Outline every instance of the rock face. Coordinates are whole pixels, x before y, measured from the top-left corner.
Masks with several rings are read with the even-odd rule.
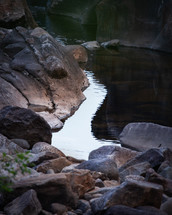
[[[35,113],[31,110],[23,108],[7,106],[0,110],[0,129],[2,134],[11,139],[14,138],[25,138],[31,146],[40,141],[44,141],[50,144],[52,135],[51,133],[51,129],[47,122],[41,117],[37,114]]]
[[[92,1],[88,0],[87,1],[77,0],[70,1],[66,0],[49,0],[48,9],[50,14],[55,14],[69,16],[75,19],[78,19],[81,23],[86,24],[95,24],[97,28],[96,37],[97,37],[97,41],[102,42],[111,40],[116,39],[120,39],[120,44],[128,46],[143,47],[171,52],[172,48],[172,42],[171,38],[172,34],[171,30],[172,24],[171,19],[172,15],[172,1],[170,0],[165,1],[159,0],[155,0],[140,2],[133,0],[96,0]]]
[[[18,27],[12,30],[0,29],[0,58],[2,63],[0,66],[0,98],[1,102],[0,107],[1,108],[7,105],[19,106],[31,109],[38,113],[51,123],[50,124],[52,128],[57,129],[63,125],[60,119],[68,118],[79,106],[85,98],[82,92],[88,85],[88,81],[85,75],[71,55],[58,43],[47,32],[40,28],[36,28],[33,30],[28,30],[22,27]]]
[[[171,141],[172,139],[172,128],[151,123],[129,123],[123,130],[120,135],[119,137],[122,143],[122,145],[127,147],[132,148],[137,150],[142,151],[152,148],[165,147],[172,149]]]
[[[26,0],[20,0],[22,1],[14,0],[1,0],[0,3],[0,8],[1,12],[0,17],[0,26],[5,28],[10,27],[10,28],[18,26],[18,25],[26,27],[30,27],[33,28],[37,26],[27,5]]]

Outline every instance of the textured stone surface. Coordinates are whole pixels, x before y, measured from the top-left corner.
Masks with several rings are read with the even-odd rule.
[[[127,147],[132,148],[137,150],[142,151],[152,148],[165,147],[172,149],[171,141],[172,139],[172,128],[170,127],[162,126],[157,124],[149,123],[129,123],[129,124],[125,126],[119,137],[122,143],[122,145]]]
[[[8,106],[0,110],[0,127],[1,133],[11,139],[13,138],[17,138],[26,139],[30,145],[30,147],[34,145],[36,143],[40,141],[44,141],[48,143],[51,143],[51,139],[52,135],[51,133],[51,129],[47,122],[44,119],[34,112],[30,110],[24,108]]]
[[[122,184],[116,188],[111,190],[107,192],[101,197],[97,199],[91,201],[91,206],[94,213],[100,212],[103,211],[108,208],[115,205],[121,205],[119,204],[125,205],[130,207],[134,207],[142,205],[147,205],[154,206],[158,208],[160,207],[163,190],[162,186],[151,183],[140,181],[127,181]]]
[[[66,49],[62,46],[51,36],[45,31],[38,27],[32,30],[28,30],[21,27],[17,27],[14,29],[8,29],[0,28],[0,58],[2,63],[0,66],[0,99],[1,101],[0,108],[9,105],[18,106],[32,109],[46,119],[50,124],[53,129],[58,129],[64,125],[60,120],[64,119],[70,116],[79,106],[83,102],[85,98],[82,92],[88,85],[88,81],[85,74],[78,65],[78,64],[71,55],[67,53]]]
[[[20,214],[27,214],[38,215],[40,212],[42,208],[42,207],[37,197],[37,195],[35,191],[31,189],[22,195],[15,199],[7,205],[6,205],[4,209],[5,213],[9,215]]]

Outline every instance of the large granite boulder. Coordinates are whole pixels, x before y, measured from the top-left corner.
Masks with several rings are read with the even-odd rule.
[[[33,28],[37,26],[27,5],[27,4],[26,0],[20,0],[22,1],[14,0],[1,0],[0,3],[0,11],[1,9],[0,18],[0,26],[3,27],[8,28],[12,28],[18,26],[30,27]]]
[[[36,28],[33,30],[28,30],[22,27],[17,27],[14,29],[0,29],[0,58],[2,63],[0,65],[0,98],[1,102],[0,107],[1,108],[7,105],[10,105],[29,108],[40,114],[42,116],[47,120],[52,128],[58,129],[64,125],[60,120],[69,117],[79,106],[85,98],[82,92],[88,85],[88,81],[85,75],[78,65],[74,58],[51,36],[47,32],[40,28]]]
[[[122,143],[122,145],[131,148],[135,149],[139,151],[143,151],[151,148],[166,147],[172,149],[172,143],[171,145],[172,135],[172,128],[170,127],[162,126],[157,124],[149,123],[129,123],[129,124],[125,126],[119,137],[119,138]]]
[[[31,110],[23,108],[7,106],[0,110],[0,127],[1,133],[10,139],[15,138],[22,138],[27,140],[31,147],[36,143],[40,141],[42,141],[46,142],[50,144],[52,135],[50,126],[49,125],[43,118]]]

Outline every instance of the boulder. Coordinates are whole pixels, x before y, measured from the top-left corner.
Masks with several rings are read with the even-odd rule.
[[[120,167],[128,161],[133,158],[140,153],[136,152],[138,151],[131,150],[123,147],[108,145],[110,146],[103,146],[95,150],[91,151],[89,155],[89,159],[102,159],[108,157],[112,159],[116,162],[118,168]]]
[[[52,205],[51,203],[51,210],[54,214],[63,215],[66,211],[67,213],[67,207],[65,205],[57,203],[53,203]]]
[[[86,48],[86,49],[91,50],[96,50],[100,48],[100,44],[96,41],[91,41],[87,42],[80,44]]]
[[[13,138],[17,138],[26,139],[31,147],[36,143],[40,141],[44,141],[48,143],[51,143],[51,139],[52,135],[51,133],[51,129],[47,122],[44,119],[34,112],[28,109],[17,107],[7,106],[0,110],[0,127],[1,133],[11,139]]]
[[[15,154],[17,153],[15,152],[24,152],[25,150],[10,140],[6,137],[4,135],[0,134],[0,152],[3,153],[3,152],[10,155]]]
[[[10,140],[24,149],[29,149],[30,147],[30,146],[28,142],[29,141],[27,141],[23,139],[12,139]]]
[[[120,41],[118,39],[114,39],[106,42],[101,43],[101,46],[105,48],[112,48],[116,49],[119,47]]]
[[[60,150],[53,146],[45,142],[37,142],[32,148],[31,152],[37,154],[41,152],[50,152],[56,154],[57,154],[58,157],[65,157],[64,153],[60,151]]]
[[[119,168],[119,172],[121,172],[129,167],[133,167],[131,166],[144,162],[149,162],[149,163],[152,168],[156,168],[159,167],[164,160],[164,157],[162,152],[160,151],[162,150],[156,149],[150,149],[138,155],[134,158],[130,160],[125,164]]]
[[[53,160],[48,160],[43,162],[37,166],[35,168],[37,172],[40,172],[45,173],[50,169],[51,169],[56,173],[62,172],[61,171],[62,169],[67,166],[71,165],[71,162],[69,161],[64,157],[59,157],[61,158],[51,159]]]
[[[42,207],[37,197],[37,196],[36,192],[32,189],[30,190],[29,190],[20,196],[15,199],[7,205],[4,208],[4,212],[9,215],[20,214],[27,214],[38,215],[40,212],[42,208]]]
[[[29,30],[22,27],[17,27],[14,29],[8,29],[0,28],[0,56],[2,63],[0,66],[0,99],[1,101],[0,108],[9,105],[22,107],[31,109],[41,115],[46,120],[50,122],[51,128],[59,130],[64,124],[60,121],[67,118],[77,110],[79,106],[85,99],[82,91],[88,86],[88,80],[85,74],[71,54],[68,54],[67,50],[62,46],[51,36],[44,30],[38,27],[32,30]]]
[[[69,45],[65,46],[65,48],[69,54],[70,52],[72,56],[73,54],[73,56],[78,63],[86,63],[88,61],[88,57],[86,49],[82,46],[80,45]]]
[[[76,167],[78,169],[88,169],[92,171],[102,172],[103,173],[108,177],[111,179],[119,180],[118,179],[119,176],[117,166],[115,162],[113,160],[106,158],[102,159],[93,159],[86,161],[83,162]]]
[[[160,208],[161,210],[162,211],[166,213],[168,215],[172,215],[172,198],[169,198],[167,201],[162,204]]]
[[[1,27],[10,28],[8,27],[12,28],[17,26],[21,26],[34,28],[38,26],[37,25],[33,18],[31,13],[27,5],[27,4],[26,0],[20,0],[22,1],[14,0],[2,0],[0,3],[1,12],[0,17],[0,25]]]
[[[95,199],[94,198],[91,202],[91,207],[94,213],[96,213],[101,212],[110,207],[116,205],[125,205],[131,207],[135,207],[143,205],[148,205],[153,206],[159,208],[161,204],[161,201],[163,190],[162,186],[147,182],[141,181],[128,181],[123,183],[119,186],[115,188],[110,190],[110,191],[105,193],[102,197]]]
[[[172,149],[171,143],[172,137],[172,128],[170,127],[162,126],[157,124],[151,123],[147,123],[141,122],[143,123],[130,123],[124,127],[124,128],[119,137],[119,138],[121,142],[122,146],[128,147],[136,150],[143,151],[151,148],[166,147]]]
[[[124,205],[115,205],[117,206],[113,206],[108,209],[104,214],[105,215],[167,215],[167,214],[157,209],[153,211],[154,210],[149,209],[145,210],[134,208],[129,207]]]

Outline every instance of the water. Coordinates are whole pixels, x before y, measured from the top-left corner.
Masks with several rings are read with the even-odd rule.
[[[89,60],[86,68],[88,77],[90,81],[91,85],[84,93],[87,98],[80,107],[78,111],[70,118],[66,121],[63,129],[57,133],[53,133],[53,145],[62,150],[66,154],[78,158],[87,159],[89,152],[105,144],[112,144],[117,143],[119,133],[120,133],[125,125],[131,122],[151,122],[172,127],[172,55],[159,52],[155,52],[148,50],[120,47],[119,50],[102,49],[98,51],[90,53]],[[82,42],[95,40],[96,36],[96,30],[94,26],[83,26],[76,21],[66,17],[58,16],[47,16],[44,9],[38,10],[34,7],[36,21],[59,41],[63,44],[81,44]]]
[[[106,96],[107,92],[105,86],[95,79],[94,73],[86,70],[86,73],[90,83],[90,85],[84,92],[87,99],[82,104],[77,112],[65,122],[64,128],[58,132],[53,134],[52,144],[65,153],[65,155],[69,155],[79,159],[88,159],[88,156],[91,151],[98,148],[102,145],[107,145],[114,144],[115,141],[99,139],[95,138],[92,132],[91,125],[92,120],[97,110],[102,104]]]

